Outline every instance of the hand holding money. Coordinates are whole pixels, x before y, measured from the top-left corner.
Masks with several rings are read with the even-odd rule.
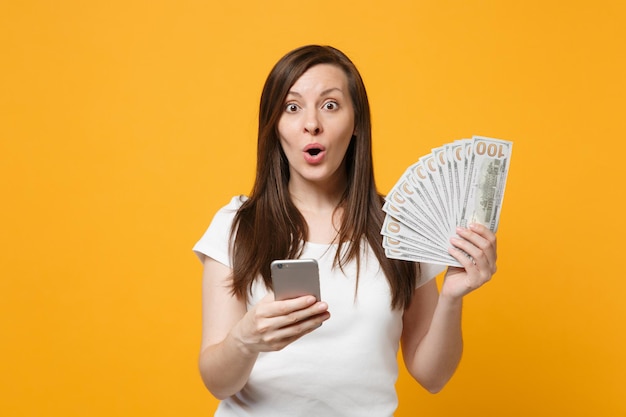
[[[390,258],[460,267],[464,266],[448,252],[451,238],[457,237],[457,227],[468,228],[471,223],[482,224],[493,232],[497,231],[512,149],[512,142],[475,135],[472,139],[464,139],[433,149],[432,153],[421,158],[407,169],[387,196],[383,209],[386,215],[381,232],[386,255]]]

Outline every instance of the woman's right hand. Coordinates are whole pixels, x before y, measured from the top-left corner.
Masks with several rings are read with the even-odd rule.
[[[258,353],[279,350],[306,334],[319,327],[329,316],[327,303],[315,301],[315,297],[308,296],[282,301],[274,301],[274,296],[271,292],[248,311],[246,302],[232,293],[232,269],[207,256],[204,260],[202,300],[202,341],[199,359],[199,367],[202,378],[209,391],[218,399],[224,399],[240,391],[247,382],[256,361]]]
[[[242,352],[248,355],[256,355],[260,352],[278,351],[303,336],[320,327],[330,316],[327,303],[323,302],[317,302],[314,296],[309,295],[287,300],[275,301],[273,293],[269,292],[263,299],[247,312],[232,330],[232,335],[237,342]]]

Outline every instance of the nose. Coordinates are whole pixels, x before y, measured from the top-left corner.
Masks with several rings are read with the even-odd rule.
[[[308,112],[304,125],[305,131],[312,135],[317,135],[322,132],[322,127],[320,121],[316,112]]]

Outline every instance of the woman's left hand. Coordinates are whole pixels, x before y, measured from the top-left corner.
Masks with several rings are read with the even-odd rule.
[[[457,227],[457,233],[460,238],[454,237],[449,240],[453,246],[447,251],[464,266],[462,267],[449,267],[445,276],[441,292],[442,296],[448,296],[454,298],[459,298],[478,288],[490,280],[497,270],[496,265],[497,254],[496,249],[496,235],[485,226],[475,223],[466,228]]]

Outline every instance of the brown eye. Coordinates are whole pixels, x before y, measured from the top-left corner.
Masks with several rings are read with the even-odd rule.
[[[333,101],[329,101],[324,104],[324,109],[329,110],[335,110],[339,107],[338,103],[337,103]]]
[[[293,113],[297,111],[298,110],[298,106],[296,104],[292,103],[288,103],[285,108],[285,111],[289,113]]]

